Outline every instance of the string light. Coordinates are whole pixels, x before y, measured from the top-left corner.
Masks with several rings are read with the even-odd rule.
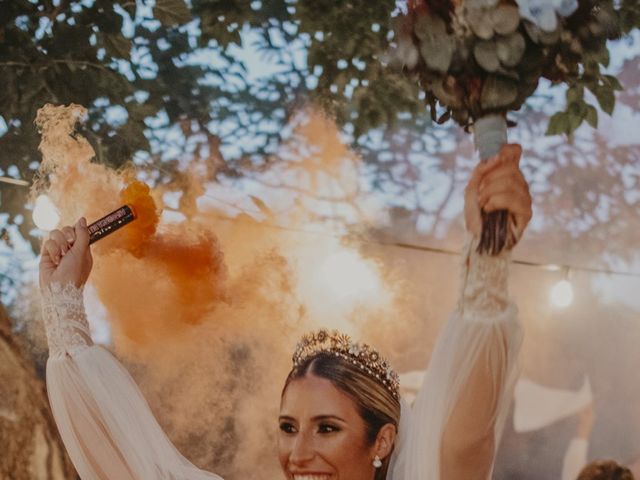
[[[571,265],[544,264],[522,260],[513,259],[511,263],[530,267],[539,268],[550,271],[556,271],[561,269],[587,272],[591,273],[624,276],[640,278],[640,272],[628,272],[603,268],[599,268]],[[401,242],[384,242],[360,239],[361,243],[365,243],[386,246],[393,246],[398,248],[407,249],[454,256],[459,256],[460,252],[446,249]],[[341,237],[340,235],[323,233],[324,232],[314,232],[277,225],[266,225],[262,224],[263,227],[315,235],[329,235],[335,237]],[[231,206],[244,213],[250,214],[254,213],[239,206],[225,201],[212,195],[205,193],[203,196],[211,199]],[[59,219],[59,215],[56,209],[55,214],[57,219],[54,226],[48,229],[40,226],[34,217],[34,222],[40,228],[44,230],[50,230],[57,226]],[[556,287],[565,292],[569,290],[566,283],[557,282]],[[172,174],[168,170],[146,161],[147,165],[153,166],[159,170],[169,174]],[[219,215],[218,218],[222,220],[233,221],[233,217],[226,217]],[[571,294],[573,294],[573,290],[571,286]],[[36,212],[34,208],[34,216]]]
[[[524,260],[512,259],[510,263],[524,266],[542,269],[548,271],[570,270],[575,271],[580,271],[598,274],[614,275],[640,278],[640,272],[631,272],[583,266],[573,265],[546,264],[528,261]],[[458,257],[461,255],[459,251],[442,248],[433,247],[402,242],[397,242],[381,241],[358,238],[357,241],[364,244],[396,247],[402,249],[413,250]],[[317,236],[327,236],[344,239],[344,235],[340,235],[332,233],[305,230],[300,228],[287,227],[273,224],[260,224],[261,227]],[[214,215],[220,220],[234,222],[234,218],[221,215]],[[235,207],[246,213],[252,213],[239,207]]]
[[[569,279],[569,268],[564,268],[564,278],[555,284],[550,291],[550,298],[552,305],[558,308],[565,308],[569,306],[573,303],[574,296],[573,287]]]

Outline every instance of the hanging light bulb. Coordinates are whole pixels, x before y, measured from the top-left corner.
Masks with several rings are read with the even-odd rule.
[[[567,268],[565,271],[565,277],[553,286],[550,293],[551,303],[558,308],[565,308],[572,304],[574,297],[573,287],[569,279],[569,272]]]
[[[56,207],[47,195],[41,194],[36,199],[32,217],[35,224],[40,230],[49,231],[55,229],[60,221],[60,216]]]

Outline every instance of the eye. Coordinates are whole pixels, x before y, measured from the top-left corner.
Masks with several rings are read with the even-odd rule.
[[[322,434],[326,434],[338,432],[341,430],[339,427],[333,424],[327,423],[320,423],[318,427],[318,432]]]
[[[294,424],[290,422],[280,422],[279,427],[281,431],[288,434],[292,434],[297,432],[297,431]]]

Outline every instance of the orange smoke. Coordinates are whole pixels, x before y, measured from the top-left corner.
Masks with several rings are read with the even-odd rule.
[[[132,246],[144,246],[136,250],[114,249],[96,262],[96,269],[92,279],[100,298],[108,309],[116,338],[120,347],[136,355],[148,353],[140,349],[144,347],[149,351],[165,348],[166,344],[185,332],[188,326],[204,322],[207,314],[224,296],[226,269],[216,236],[210,231],[194,225],[182,226],[168,226],[150,238],[142,237],[140,242]],[[133,222],[121,230],[137,223]]]
[[[101,301],[108,311],[115,335],[124,349],[143,355],[142,347],[161,348],[191,325],[203,322],[208,311],[224,297],[224,282],[226,270],[217,238],[209,227],[186,221],[179,225],[166,225],[160,228],[160,196],[144,183],[136,179],[133,168],[117,171],[92,161],[95,152],[83,136],[74,134],[75,124],[86,116],[86,110],[78,105],[61,106],[47,105],[39,110],[37,123],[42,135],[40,147],[43,158],[34,194],[46,192],[60,211],[63,224],[73,224],[81,215],[93,220],[124,204],[131,205],[137,219],[92,246],[96,264],[91,279]]]
[[[155,202],[151,195],[149,186],[140,181],[136,180],[127,185],[120,193],[122,203],[130,205],[133,209],[136,217],[136,221],[124,228],[121,236],[125,248],[138,257],[142,256],[144,247],[155,233],[159,222],[159,216],[157,207]]]
[[[184,327],[201,323],[214,303],[223,297],[223,282],[226,270],[216,236],[211,231],[187,222],[179,226],[167,226],[159,232],[160,215],[149,186],[138,180],[132,180],[120,193],[121,202],[130,205],[135,212],[136,220],[115,233],[104,251],[111,256],[119,257],[119,261],[103,265],[94,279],[100,297],[113,315],[115,333],[124,342],[135,344],[137,352],[144,345],[151,348],[160,347],[183,331]],[[128,288],[137,293],[135,301],[144,307],[141,312],[132,302],[130,296],[121,294],[123,288]],[[139,263],[140,271],[135,274],[135,279],[128,276],[134,263]],[[149,305],[161,307],[157,312],[149,314]]]

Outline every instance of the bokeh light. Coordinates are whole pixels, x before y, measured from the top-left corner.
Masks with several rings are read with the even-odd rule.
[[[60,215],[56,207],[47,195],[42,194],[37,197],[34,208],[32,217],[35,224],[39,229],[46,231],[50,231],[56,228],[60,221]]]

